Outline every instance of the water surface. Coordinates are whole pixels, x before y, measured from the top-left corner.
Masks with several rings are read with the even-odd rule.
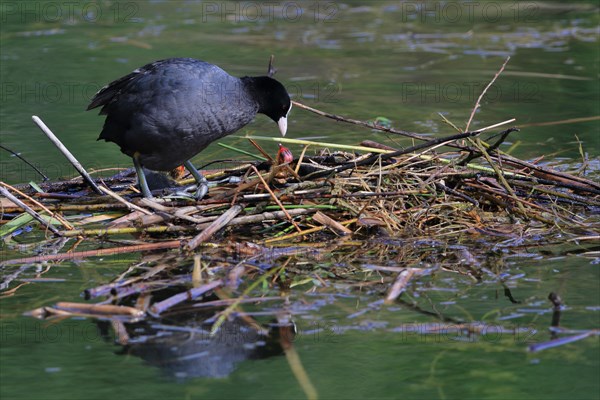
[[[74,2],[72,12],[62,2],[42,1],[1,2],[0,137],[3,145],[21,154],[52,178],[77,176],[31,121],[31,115],[40,115],[89,170],[130,167],[130,160],[112,144],[96,141],[104,119],[84,110],[96,89],[144,64],[163,57],[186,56],[209,60],[237,76],[265,74],[270,54],[276,54],[277,78],[287,86],[294,99],[323,110],[365,120],[386,116],[396,128],[440,136],[455,133],[437,114],[441,113],[464,129],[476,99],[508,55],[512,59],[474,118],[473,129],[512,118],[522,125],[599,116],[599,16],[596,2],[567,3],[478,2],[470,17],[462,2],[430,3],[429,13],[419,3],[386,1],[308,2],[235,2],[168,1]],[[403,298],[406,302],[383,307],[377,288],[295,286],[291,296],[291,304],[311,306],[293,316],[299,330],[294,343],[303,364],[321,398],[485,398],[578,399],[600,397],[598,337],[535,353],[527,352],[528,345],[550,340],[551,306],[546,296],[554,290],[565,300],[562,325],[576,331],[600,327],[600,303],[597,249],[572,244],[542,252],[536,248],[507,251],[496,271],[479,282],[454,273],[440,272],[419,282]],[[28,283],[1,300],[0,339],[0,398],[94,399],[99,398],[301,398],[305,396],[283,356],[239,362],[229,375],[215,379],[178,377],[135,356],[122,355],[111,337],[102,337],[94,320],[80,319],[47,322],[21,316],[23,312],[59,301],[81,301],[81,291],[108,282],[141,258],[139,254],[53,265],[43,276],[57,281]],[[581,160],[580,145],[597,173],[600,131],[598,120],[585,122],[524,127],[502,147],[518,157],[533,159],[543,155],[547,161],[575,168]],[[294,108],[288,132],[289,137],[355,144],[366,138],[397,146],[410,145],[410,141],[327,120]],[[463,333],[417,334],[411,329],[441,322],[441,316],[516,330],[520,333],[472,336]],[[0,153],[0,175],[3,182],[20,183],[40,179],[31,169],[6,153]],[[387,259],[376,251],[355,262],[343,257],[323,260],[322,268],[348,268],[370,264],[396,265],[392,250]],[[277,135],[277,126],[261,115],[239,134]],[[44,265],[3,268],[3,279],[22,270],[9,289],[44,270]],[[214,144],[194,162],[240,156]],[[3,258],[19,257],[23,253],[10,242],[2,245]],[[222,142],[252,151],[243,139],[229,137]],[[423,313],[409,306],[413,303],[435,315]],[[515,302],[504,295],[508,286]]]

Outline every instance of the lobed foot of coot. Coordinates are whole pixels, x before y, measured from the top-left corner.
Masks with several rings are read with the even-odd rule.
[[[201,172],[196,169],[190,160],[184,161],[184,165],[195,179],[198,184],[198,188],[195,196],[197,200],[202,199],[208,192],[208,182]]]

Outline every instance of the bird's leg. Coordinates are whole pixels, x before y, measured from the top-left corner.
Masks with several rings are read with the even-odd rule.
[[[138,179],[138,182],[143,195],[146,198],[152,199],[153,197],[149,189],[146,178],[139,160],[139,153],[135,152],[133,156],[134,165]]]
[[[207,194],[208,190],[208,182],[204,176],[196,169],[190,160],[184,161],[184,166],[188,169],[192,176],[194,177],[198,184],[198,188],[195,197],[199,200],[203,198]]]

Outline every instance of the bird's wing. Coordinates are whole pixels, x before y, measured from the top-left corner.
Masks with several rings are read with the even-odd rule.
[[[159,60],[136,69],[131,73],[112,82],[100,89],[94,96],[86,110],[90,110],[100,106],[105,106],[116,100],[121,92],[130,84],[146,74],[151,73],[159,66],[167,60]],[[100,114],[104,114],[104,107],[100,113]]]

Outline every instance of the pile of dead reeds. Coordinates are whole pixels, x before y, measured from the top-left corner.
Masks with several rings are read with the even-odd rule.
[[[452,239],[465,234],[525,237],[543,230],[549,233],[556,229],[578,235],[594,235],[593,221],[585,217],[600,205],[600,183],[512,157],[498,150],[504,139],[517,128],[510,128],[492,135],[493,142],[483,141],[481,135],[511,120],[490,127],[438,139],[429,139],[405,149],[396,149],[371,141],[352,146],[284,139],[278,141],[304,146],[300,156],[290,163],[279,164],[261,149],[256,141],[276,139],[260,137],[249,138],[267,160],[206,173],[209,179],[222,182],[211,188],[208,198],[198,201],[172,196],[164,198],[142,199],[135,188],[133,174],[121,174],[104,180],[102,185],[86,186],[83,179],[17,187],[2,183],[3,236],[8,236],[34,221],[54,237],[105,240],[123,239],[123,235],[136,235],[138,242],[134,251],[183,247],[190,252],[219,232],[228,232],[238,238],[265,244],[292,240],[315,243],[334,235],[372,235],[380,233],[396,237],[436,236]],[[77,257],[73,252],[6,261],[5,263],[19,263]],[[79,255],[99,255],[133,251],[128,245]],[[397,132],[393,129],[365,123],[369,128]],[[325,148],[309,156],[308,148]],[[325,115],[338,120],[349,121],[339,116]],[[297,103],[301,107],[324,114]]]
[[[500,146],[517,127],[497,131],[515,120],[511,119],[476,130],[468,130],[485,94],[505,68],[508,58],[479,97],[463,130],[444,118],[459,134],[435,139],[415,133],[326,113],[296,102],[295,106],[330,119],[409,138],[418,144],[399,150],[370,140],[357,146],[299,140],[258,137],[248,138],[261,154],[254,156],[262,160],[218,171],[205,171],[209,179],[217,182],[206,199],[196,202],[174,195],[151,200],[138,197],[132,174],[121,173],[98,184],[45,124],[35,115],[33,120],[81,174],[82,179],[63,182],[23,185],[16,187],[0,182],[2,222],[0,233],[9,247],[14,234],[33,221],[55,237],[119,242],[126,235],[137,235],[136,247],[127,246],[84,251],[53,254],[5,261],[11,264],[166,248],[183,248],[191,252],[219,232],[227,231],[239,238],[265,244],[291,240],[316,243],[329,235],[373,234],[379,232],[396,237],[436,236],[451,239],[467,233],[497,236],[538,234],[540,229],[548,233],[556,229],[577,235],[594,237],[596,230],[587,216],[600,205],[600,184],[575,174],[566,173],[513,157],[500,150]],[[285,144],[302,146],[299,157],[285,163],[268,155],[258,144],[260,140],[276,140]],[[271,58],[268,71],[273,71]]]
[[[287,294],[292,287],[310,282],[326,287],[328,278],[353,286],[378,288],[387,303],[396,302],[414,278],[429,275],[435,269],[455,272],[480,281],[485,274],[499,274],[493,250],[480,254],[467,246],[457,245],[466,237],[515,241],[515,246],[540,238],[561,234],[561,240],[598,240],[599,222],[595,212],[600,206],[600,184],[574,173],[568,173],[508,155],[499,149],[509,135],[518,130],[511,119],[477,130],[468,130],[485,93],[504,68],[506,62],[479,98],[464,129],[455,135],[434,139],[418,134],[327,113],[295,102],[295,106],[334,120],[413,139],[414,146],[399,149],[369,140],[355,146],[299,140],[248,137],[259,153],[256,161],[204,173],[213,184],[207,197],[199,201],[184,197],[171,188],[154,199],[143,199],[136,188],[134,171],[125,171],[109,178],[94,180],[37,116],[33,119],[81,173],[82,178],[68,181],[13,186],[0,182],[2,215],[0,233],[6,248],[35,255],[2,261],[1,266],[38,263],[145,251],[143,258],[109,283],[85,290],[86,299],[102,300],[97,304],[61,303],[32,311],[32,315],[40,318],[75,315],[110,319],[123,345],[129,340],[123,324],[168,315],[195,315],[200,309],[212,312],[209,320],[213,335],[233,313],[250,322],[255,315],[238,311],[241,305],[280,301],[287,313],[275,313],[281,327],[288,327],[289,299]],[[291,161],[269,156],[258,143],[262,140],[276,140],[288,146],[299,146],[299,155]],[[291,366],[307,394],[314,391],[290,342],[282,343]],[[360,259],[367,252],[377,259],[393,259],[396,266],[363,264]],[[269,296],[255,294],[257,287],[270,287],[277,281],[279,287]],[[306,271],[291,261],[295,256],[314,261]],[[21,286],[36,281],[31,279],[3,292],[3,296],[14,295]],[[456,320],[457,326],[476,335],[477,328]],[[180,250],[158,254],[149,251],[160,249]],[[576,339],[599,334],[595,329]],[[184,186],[194,180],[182,179],[177,184]],[[193,256],[193,267],[187,256]]]

